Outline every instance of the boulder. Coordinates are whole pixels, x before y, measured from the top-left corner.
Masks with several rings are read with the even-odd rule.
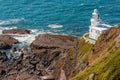
[[[45,75],[47,76],[43,76],[42,75],[41,80],[55,80],[54,76],[50,75]]]
[[[13,29],[3,30],[2,33],[5,34],[30,34],[31,31],[26,29],[20,29],[16,28],[18,29]]]
[[[92,73],[91,75],[90,73],[89,80],[95,80],[95,73]]]
[[[11,45],[18,43],[18,40],[13,38],[9,36],[0,36],[0,49],[9,49],[13,46]]]
[[[6,71],[4,70],[0,70],[0,76],[2,76],[6,74]]]
[[[75,44],[77,38],[72,36],[59,35],[47,34],[40,34],[40,36],[39,34],[33,42],[32,42],[30,46],[31,50],[37,52],[38,54],[40,49],[40,51],[43,50],[48,50],[51,51],[49,50],[55,51],[53,50],[62,51],[68,49]]]
[[[60,70],[64,62],[63,63],[64,59],[61,58],[65,57],[62,55],[66,55],[66,51],[67,51],[76,44],[76,43],[78,39],[79,38],[71,36],[63,35],[47,34],[38,34],[40,35],[36,36],[35,40],[31,43],[30,47],[32,52],[37,54],[41,56],[40,61],[40,62],[44,68],[46,68],[48,73],[53,73],[53,75],[55,78],[55,80],[58,80],[60,75]],[[37,64],[37,68],[38,70],[38,66]],[[59,66],[54,65],[56,64]],[[60,60],[62,59],[63,61]],[[60,63],[62,64],[59,64]]]
[[[0,62],[3,62],[7,60],[8,58],[6,54],[7,53],[1,52],[0,53]]]

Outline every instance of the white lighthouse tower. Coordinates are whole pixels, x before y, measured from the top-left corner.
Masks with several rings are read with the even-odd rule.
[[[100,20],[99,19],[99,15],[97,9],[94,9],[94,12],[92,14],[91,23],[91,27],[93,27],[97,25],[98,25]]]
[[[100,35],[101,34],[103,30],[107,30],[108,28],[112,27],[112,26],[102,23],[99,17],[99,15],[97,9],[94,9],[93,14],[92,12],[91,24],[89,28],[89,38],[93,40],[97,40]]]

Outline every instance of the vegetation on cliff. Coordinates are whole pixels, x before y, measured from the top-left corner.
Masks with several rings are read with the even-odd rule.
[[[119,67],[120,61],[120,25],[113,27],[108,30],[103,32],[97,41],[93,46],[86,49],[88,52],[83,53],[85,52],[80,52],[85,54],[83,55],[85,56],[79,57],[81,59],[85,57],[85,61],[88,61],[88,65],[84,70],[80,70],[78,74],[72,78],[70,79],[73,80],[91,80],[90,77],[91,74],[94,74],[95,75],[92,80],[119,80],[120,78],[120,65]],[[88,43],[84,43],[84,45],[88,45]],[[91,48],[92,49],[88,50],[87,49]],[[82,50],[79,49],[79,51],[83,51]],[[84,47],[83,50],[85,49]]]
[[[64,80],[119,80],[120,78],[120,65],[119,67],[120,61],[120,25],[117,26],[112,28],[106,31],[104,31],[94,45],[87,42],[82,38],[78,38],[70,36],[57,35],[49,34],[42,34],[37,36],[35,40],[31,43],[30,48],[31,48],[31,52],[28,51],[30,50],[21,50],[22,52],[19,57],[14,59],[11,55],[9,63],[7,60],[9,59],[4,52],[0,52],[1,57],[0,58],[0,79],[3,80],[11,79],[11,80],[15,79],[24,80],[28,79],[35,80],[39,79],[40,80],[44,77],[49,76],[53,76],[55,80],[63,80],[63,76],[59,76],[61,73],[65,74],[64,76],[66,79]],[[11,41],[12,37],[8,38],[7,39]]]

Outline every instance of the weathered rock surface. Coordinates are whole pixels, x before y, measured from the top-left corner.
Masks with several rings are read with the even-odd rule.
[[[9,49],[13,46],[11,45],[18,43],[18,40],[15,39],[9,36],[0,36],[0,49]]]
[[[0,52],[0,62],[3,62],[7,60],[8,59],[6,53],[2,52]]]
[[[59,51],[60,50],[64,50],[68,49],[72,46],[73,46],[77,38],[75,37],[70,36],[60,35],[46,34],[41,34],[39,35],[38,35],[31,45],[30,44],[31,50],[32,50],[38,53],[39,53],[39,50],[50,50],[48,51],[53,50],[51,51],[55,50]]]
[[[60,76],[61,70],[63,67],[65,60],[65,56],[66,58],[67,53],[66,51],[70,50],[68,49],[74,46],[78,38],[71,36],[60,35],[46,34],[40,34],[40,36],[39,34],[30,46],[31,50],[35,53],[37,53],[37,54],[42,56],[41,58],[41,62],[44,67],[44,69],[45,67],[47,71],[54,75],[55,79],[55,80],[59,80]]]
[[[3,30],[2,33],[5,34],[30,34],[31,31],[26,29],[10,29],[8,30]]]
[[[0,79],[5,80],[9,80],[7,79],[14,80],[41,80],[41,78],[47,77],[52,75],[55,80],[59,80],[60,78],[60,74],[62,69],[64,72],[64,78],[67,80],[70,75],[69,72],[71,72],[70,70],[66,70],[69,68],[67,67],[73,67],[71,61],[70,63],[66,63],[70,61],[65,61],[67,57],[67,51],[69,51],[69,48],[73,47],[76,43],[76,41],[78,38],[70,36],[57,35],[47,34],[41,34],[40,36],[39,34],[30,46],[32,52],[29,55],[28,49],[23,49],[23,54],[22,52],[18,59],[13,59],[9,62],[7,62],[5,61],[0,63],[0,70],[6,71],[4,72],[6,73],[5,75],[1,75]],[[63,69],[65,64],[68,64],[66,68],[68,68],[64,70]],[[17,50],[16,49],[12,49],[13,52]]]
[[[91,75],[90,73],[89,80],[95,80],[95,73],[92,73]]]
[[[33,53],[29,54],[28,55],[28,56],[24,58],[24,53],[20,55],[18,59],[16,59],[9,61],[9,62],[5,60],[7,58],[4,56],[0,56],[0,80],[41,80],[41,76],[45,75],[49,75],[45,70],[43,66],[42,68],[41,61],[41,57],[40,55],[32,54]],[[4,54],[2,53],[1,53],[2,55]]]

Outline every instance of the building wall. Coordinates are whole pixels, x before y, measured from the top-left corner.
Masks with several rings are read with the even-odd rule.
[[[89,34],[89,38],[95,40],[97,40],[101,33],[101,31],[100,30],[92,29],[90,27]]]

